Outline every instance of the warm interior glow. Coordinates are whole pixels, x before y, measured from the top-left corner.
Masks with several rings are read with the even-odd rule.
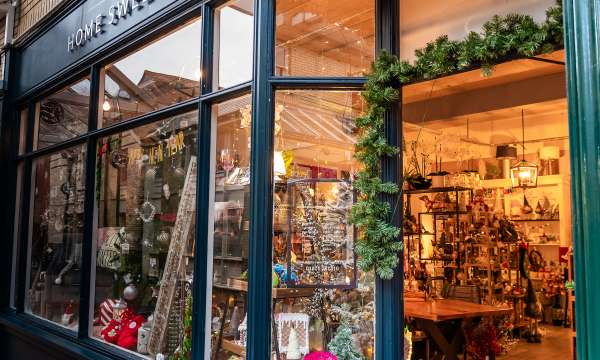
[[[106,99],[103,103],[102,107],[103,111],[109,111],[111,110],[111,106],[109,102]]]
[[[287,174],[286,173],[285,162],[281,151],[275,151],[274,154],[274,174],[279,176]]]

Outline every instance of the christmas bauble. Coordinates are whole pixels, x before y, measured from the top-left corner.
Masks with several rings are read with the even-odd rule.
[[[170,235],[168,231],[164,230],[162,230],[157,237],[157,241],[158,241],[160,245],[165,246],[169,245],[169,243]]]
[[[129,284],[123,291],[123,295],[124,299],[128,301],[132,301],[136,299],[139,293],[137,286],[133,284]]]

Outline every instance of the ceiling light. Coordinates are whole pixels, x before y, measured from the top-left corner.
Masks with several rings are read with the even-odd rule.
[[[522,160],[513,165],[510,170],[511,183],[513,188],[524,188],[537,187],[538,166],[534,163],[526,161],[525,158],[525,145],[524,122],[524,112],[522,109],[522,139],[523,153]]]

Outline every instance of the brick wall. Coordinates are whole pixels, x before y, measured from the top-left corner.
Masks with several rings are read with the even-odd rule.
[[[39,21],[43,19],[54,9],[65,0],[20,0],[16,10],[15,21],[14,38],[17,39],[21,37],[34,27]]]

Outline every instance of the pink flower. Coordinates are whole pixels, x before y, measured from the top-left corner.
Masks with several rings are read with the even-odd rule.
[[[337,357],[329,352],[321,351],[317,352],[312,352],[305,356],[304,360],[338,360]]]

